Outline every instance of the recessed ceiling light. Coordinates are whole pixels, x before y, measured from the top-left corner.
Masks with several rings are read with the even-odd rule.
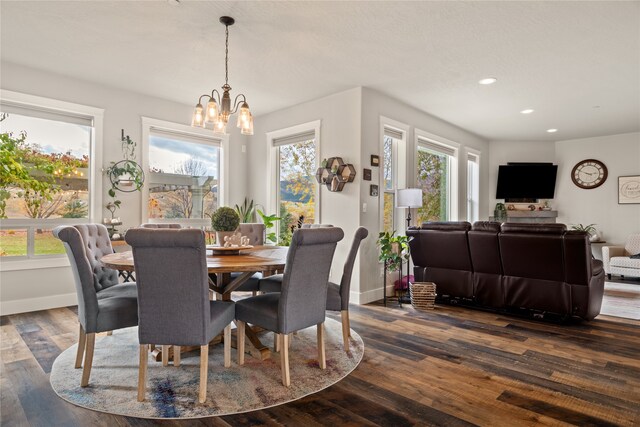
[[[550,133],[554,133],[558,131],[558,129],[552,128],[550,129],[548,129],[547,132]]]
[[[485,78],[481,79],[478,83],[484,85],[489,85],[494,83],[498,80],[497,79],[492,77],[490,78]]]
[[[530,114],[534,112],[536,110],[530,109],[526,109],[519,112],[522,114]]]

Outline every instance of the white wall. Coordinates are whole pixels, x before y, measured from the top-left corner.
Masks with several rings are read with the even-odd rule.
[[[559,167],[555,203],[559,213],[558,222],[570,225],[579,223],[586,224],[594,223],[608,244],[622,244],[630,233],[640,233],[640,204],[618,204],[618,177],[628,175],[640,175],[640,133],[631,133],[573,140],[559,141],[555,143],[555,160]],[[573,184],[570,177],[571,171],[577,162],[590,158],[602,161],[608,169],[608,177],[605,183],[598,188],[586,190],[579,188]]]
[[[509,162],[548,162],[555,163],[555,144],[551,141],[490,141],[489,170],[489,193],[488,212],[481,211],[481,216],[484,215],[492,216],[497,200],[495,197],[496,193],[498,172],[498,167]],[[552,203],[553,208],[557,210],[556,201],[558,196],[557,185],[556,187],[556,198]]]
[[[110,162],[122,159],[120,140],[121,128],[138,144],[137,160],[141,161],[141,116],[185,124],[189,124],[193,106],[134,93],[8,63],[2,61],[0,68],[2,79],[0,84],[3,89],[65,101],[104,109],[103,167],[108,167]],[[75,291],[69,266],[61,267],[19,271],[3,271],[0,275],[0,295],[2,302],[1,308],[3,313],[41,309],[70,304],[75,304]],[[241,202],[246,192],[246,154],[241,152],[241,145],[247,142],[233,126],[230,147],[231,170],[243,172],[234,174],[230,184],[230,204]],[[141,192],[117,194],[123,205],[117,213],[123,220],[122,230],[138,225],[145,220],[141,216]],[[106,209],[95,214],[95,221],[109,215]],[[103,180],[103,197],[106,203],[106,192],[109,187],[108,180]],[[162,94],[162,87],[158,87],[157,94]]]
[[[381,115],[409,126],[407,137],[407,163],[409,171],[407,182],[414,187],[416,182],[412,166],[415,160],[414,130],[419,129],[460,144],[458,163],[458,210],[455,214],[459,220],[466,220],[466,194],[467,172],[466,147],[480,152],[480,219],[486,219],[488,210],[488,193],[489,143],[480,137],[369,88],[362,88],[362,138],[361,155],[362,167],[372,168],[372,181],[363,181],[360,190],[360,203],[367,202],[367,213],[360,211],[360,225],[366,227],[370,233],[370,237],[362,243],[360,262],[360,303],[365,303],[382,298],[382,288],[383,284],[382,267],[378,260],[378,249],[375,244],[380,227],[380,211],[378,198],[369,196],[369,184],[380,185],[380,168],[369,166],[370,155],[376,154],[382,157],[380,150],[380,121]],[[363,173],[359,168],[358,173]]]
[[[323,185],[320,190],[320,214],[318,222],[341,227],[345,233],[345,238],[339,244],[334,258],[331,280],[339,283],[342,273],[342,268],[354,234],[359,224],[358,210],[359,202],[359,188],[361,180],[360,147],[360,108],[361,88],[357,88],[258,117],[254,118],[254,134],[248,143],[249,194],[255,202],[268,207],[267,189],[270,184],[266,178],[269,174],[267,133],[305,123],[320,120],[320,150],[319,159],[337,156],[342,157],[345,162],[354,164],[357,172],[354,182],[346,184],[342,192],[331,192]],[[357,291],[359,280],[358,268],[355,267],[352,279],[352,291]],[[271,214],[279,212],[267,212]]]

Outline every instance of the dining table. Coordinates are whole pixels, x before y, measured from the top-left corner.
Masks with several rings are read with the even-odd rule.
[[[208,249],[206,255],[207,268],[210,275],[209,280],[209,287],[214,297],[223,300],[231,300],[231,293],[236,290],[251,277],[256,273],[260,272],[267,276],[284,270],[289,247],[262,245],[240,250],[233,254],[220,254]],[[103,256],[100,260],[105,267],[114,269],[119,271],[132,273],[135,271],[134,260],[132,251],[123,251]],[[262,344],[258,336],[256,328],[246,327],[245,333],[249,341],[258,352],[262,360],[269,358],[271,353],[269,348]],[[155,360],[161,360],[161,350],[159,346],[154,352]],[[181,352],[191,350],[187,347],[181,347]],[[210,277],[215,273],[215,281]],[[232,277],[232,273],[239,273]]]

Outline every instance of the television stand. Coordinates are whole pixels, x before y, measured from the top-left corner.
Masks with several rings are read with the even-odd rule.
[[[507,217],[506,222],[525,223],[555,223],[558,215],[558,211],[552,210],[537,210],[533,211],[529,210],[506,210]],[[490,222],[495,220],[493,216],[489,216]]]

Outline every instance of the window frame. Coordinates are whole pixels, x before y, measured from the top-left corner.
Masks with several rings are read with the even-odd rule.
[[[218,197],[219,206],[225,206],[229,198],[229,155],[229,134],[215,135],[210,129],[197,128],[182,124],[146,117],[141,117],[142,129],[142,138],[141,165],[146,174],[149,169],[149,155],[150,139],[154,129],[179,134],[183,134],[186,138],[190,135],[200,138],[204,138],[211,141],[213,145],[218,146],[220,151],[219,166],[219,183],[220,189]],[[162,223],[178,223],[184,226],[191,227],[210,227],[210,218],[149,218],[148,214],[149,186],[145,184],[141,190],[141,222]]]
[[[55,113],[68,114],[91,118],[93,122],[90,141],[88,181],[89,185],[89,218],[57,218],[35,219],[26,218],[2,219],[1,229],[28,229],[27,247],[27,256],[2,257],[0,265],[0,271],[7,271],[68,266],[69,264],[66,254],[35,255],[33,252],[35,245],[33,234],[36,228],[52,229],[60,225],[101,222],[103,196],[102,193],[103,177],[101,172],[103,163],[103,147],[104,109],[30,94],[0,89],[0,97],[4,102],[28,109],[51,111]]]
[[[467,210],[467,220],[472,223],[479,220],[480,216],[479,214],[480,192],[480,163],[481,155],[480,151],[467,148],[467,182],[466,194],[467,200],[466,208]],[[470,163],[474,163],[475,167],[474,176],[470,176]],[[470,160],[473,156],[474,160]]]
[[[449,166],[447,207],[448,217],[443,221],[457,221],[459,216],[458,212],[459,210],[459,184],[458,163],[461,144],[419,129],[415,129],[414,142],[415,143],[413,164],[414,172],[414,184],[419,187],[418,180],[418,168],[417,155],[418,151],[421,147],[430,151],[434,151],[440,154],[446,154],[449,158]],[[444,151],[440,152],[436,149],[429,146],[437,147],[441,146]],[[452,152],[452,155],[446,152]],[[425,143],[428,143],[428,147]]]
[[[379,178],[378,186],[379,190],[378,202],[379,222],[379,230],[384,232],[384,193],[393,193],[394,197],[393,220],[393,230],[399,235],[406,232],[406,226],[403,214],[407,212],[402,208],[395,208],[395,190],[399,188],[407,188],[407,183],[410,182],[409,177],[410,171],[408,154],[410,151],[407,146],[410,126],[403,123],[384,116],[380,116],[379,141],[379,146],[380,160],[381,164],[378,168]],[[392,176],[393,188],[387,191],[384,179],[384,150],[385,128],[402,134],[402,139],[392,138],[393,142],[392,147]]]
[[[275,144],[276,140],[303,133],[309,132],[314,132],[314,145],[316,152],[316,162],[315,169],[319,167],[322,157],[320,140],[321,136],[321,120],[317,120],[265,133],[266,137],[269,171],[266,185],[267,205],[268,210],[265,214],[274,214],[279,215],[279,173],[280,169],[279,150],[280,145]],[[322,206],[321,201],[321,186],[319,183],[316,187],[315,198],[316,202],[314,223],[317,224],[321,223]],[[279,221],[277,221],[276,233],[279,234]]]

